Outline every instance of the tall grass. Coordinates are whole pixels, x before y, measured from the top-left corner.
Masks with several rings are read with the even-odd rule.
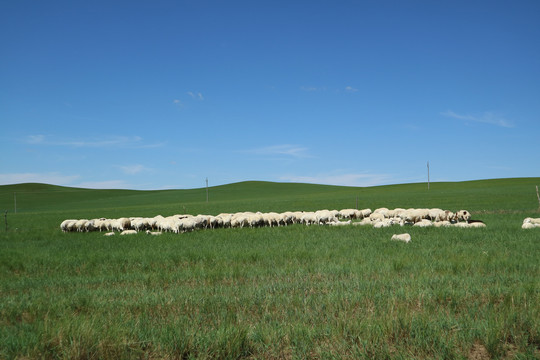
[[[78,205],[68,210],[52,210],[9,215],[14,228],[0,233],[0,358],[351,358],[372,358],[460,359],[473,357],[475,351],[491,358],[534,358],[540,356],[540,305],[539,231],[519,229],[524,216],[534,215],[535,208],[499,202],[495,194],[473,213],[487,223],[487,229],[388,228],[292,226],[283,228],[221,229],[155,237],[138,234],[131,237],[107,238],[98,233],[60,233],[57,220],[86,212]],[[395,188],[341,189],[311,193],[306,186],[304,194],[289,197],[301,207],[334,208],[330,199],[348,199],[356,191],[364,190],[364,197],[374,204],[379,195],[404,202],[408,198]],[[240,197],[241,185],[232,188],[230,206],[254,206],[265,198],[277,212],[291,203],[282,203],[259,183],[259,191]],[[474,192],[447,185],[448,204],[471,203]],[[88,208],[87,217],[110,211],[130,215],[132,210],[152,212],[156,209],[133,205],[137,200],[123,208]],[[389,241],[392,233],[408,231],[414,240],[408,244]],[[205,210],[206,202],[189,203],[192,209]],[[329,206],[320,206],[324,199],[329,200]],[[271,191],[279,193],[278,184]]]

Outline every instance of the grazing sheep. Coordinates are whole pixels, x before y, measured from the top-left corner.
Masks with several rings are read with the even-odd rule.
[[[317,218],[314,212],[305,212],[301,218],[301,222],[306,225],[317,224]]]
[[[266,213],[256,212],[238,212],[233,214],[223,213],[216,216],[200,214],[196,216],[185,214],[181,214],[165,217],[158,215],[152,218],[136,217],[112,219],[100,218],[89,220],[85,219],[75,220],[65,220],[59,225],[63,232],[74,231],[83,232],[96,231],[119,232],[123,235],[144,231],[148,234],[155,235],[165,232],[183,233],[200,229],[213,229],[225,227],[249,227],[254,228],[262,226],[284,226],[299,223],[307,225],[323,225],[327,224],[332,226],[357,225],[372,225],[376,228],[388,227],[395,225],[413,225],[419,227],[437,226],[436,227],[453,225],[464,228],[485,227],[484,223],[478,220],[471,220],[471,214],[466,210],[461,210],[455,213],[438,208],[426,209],[402,208],[390,209],[382,207],[372,212],[371,209],[358,210],[352,209],[335,210],[301,211],[277,213],[273,212]],[[540,219],[526,218],[523,223],[523,228],[540,227]],[[353,222],[353,219],[362,219],[358,222]],[[347,219],[347,221],[340,221],[340,219]]]
[[[370,216],[372,212],[372,210],[368,208],[366,209],[360,210],[360,216],[362,217],[358,217],[362,219]]]
[[[75,225],[74,225],[77,232],[81,232],[85,231],[86,223],[89,221],[86,219],[81,219],[76,221]]]
[[[391,238],[391,240],[402,241],[406,243],[409,243],[411,240],[411,235],[407,233],[402,233],[404,234],[394,234]]]
[[[131,219],[127,218],[119,218],[118,220],[120,227],[121,230],[127,230],[131,228]]]
[[[145,226],[145,220],[142,218],[133,218],[130,223],[130,227],[138,231],[144,230]]]
[[[222,213],[216,216],[217,220],[218,218],[218,223],[222,225],[219,225],[224,228],[230,228],[231,226],[231,222],[232,214]]]
[[[113,232],[108,232],[103,235],[105,236],[113,236],[116,234]]]
[[[369,217],[372,222],[379,221],[381,221],[385,219],[385,217],[383,213],[378,212],[374,212],[370,214]]]
[[[184,232],[189,232],[193,231],[197,228],[197,224],[195,220],[192,218],[184,218],[179,220],[179,229],[181,229],[183,233]]]
[[[77,221],[78,220],[71,220],[67,219],[69,220],[64,220],[60,225],[61,230],[64,232],[73,231],[75,225]]]
[[[393,211],[391,212],[388,208],[384,208],[384,207],[382,208],[378,208],[372,212],[374,213],[370,214],[372,215],[376,213],[383,215],[386,218],[393,217],[394,212]]]
[[[363,215],[362,214],[362,213],[355,209],[343,209],[339,211],[339,215],[341,218],[348,219],[356,219]]]
[[[320,210],[315,212],[317,219],[318,224],[325,224],[329,222],[337,222],[338,220],[334,212],[327,210]]]
[[[469,211],[465,210],[458,210],[460,211],[456,212],[455,217],[457,221],[463,221],[467,222],[471,219],[471,215]]]

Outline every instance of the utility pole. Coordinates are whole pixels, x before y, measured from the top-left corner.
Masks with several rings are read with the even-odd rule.
[[[427,163],[428,182],[428,192],[430,188],[430,171],[429,160]]]
[[[209,200],[208,191],[208,178],[206,178],[206,202],[210,201]]]

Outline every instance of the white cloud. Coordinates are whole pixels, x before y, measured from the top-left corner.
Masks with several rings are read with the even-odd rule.
[[[100,148],[107,147],[147,148],[161,147],[165,145],[164,143],[145,144],[141,136],[110,136],[102,138],[84,139],[70,139],[68,140],[55,138],[50,136],[40,135],[29,135],[22,141],[28,144],[35,145],[61,146],[82,147]]]
[[[119,166],[120,169],[126,174],[130,175],[134,175],[143,172],[152,170],[140,164],[134,164],[136,165],[131,165]]]
[[[511,128],[515,125],[510,121],[506,119],[502,116],[493,112],[484,112],[483,114],[474,116],[468,114],[464,115],[462,114],[458,114],[450,110],[440,113],[444,116],[461,120],[471,121],[480,123],[484,123],[498,126],[502,127]]]
[[[0,185],[14,184],[23,183],[44,183],[58,185],[70,186],[75,181],[81,177],[78,175],[63,175],[54,171],[49,173],[14,173],[0,174]]]
[[[204,98],[201,92],[199,92],[195,93],[190,91],[186,93],[192,97],[192,98],[197,99],[202,101],[203,99],[204,101]]]
[[[44,142],[45,140],[45,135],[30,135],[26,137],[26,142],[30,144],[40,144]]]
[[[296,145],[289,145],[285,144],[283,145],[277,145],[258,148],[242,151],[242,152],[251,154],[260,155],[276,155],[287,156],[297,158],[306,158],[311,157],[308,152],[308,149],[304,147]]]
[[[302,176],[288,175],[280,177],[280,181],[307,183],[333,185],[350,186],[360,186],[364,187],[388,184],[392,181],[390,175],[362,173],[356,174],[354,173],[350,174],[320,174],[312,176]]]
[[[356,92],[359,90],[350,86],[347,86],[345,89],[345,91],[350,92]]]

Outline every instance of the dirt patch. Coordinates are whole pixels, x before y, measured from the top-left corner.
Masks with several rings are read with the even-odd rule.
[[[490,356],[485,346],[477,342],[472,346],[470,350],[467,358],[470,360],[490,360]]]

